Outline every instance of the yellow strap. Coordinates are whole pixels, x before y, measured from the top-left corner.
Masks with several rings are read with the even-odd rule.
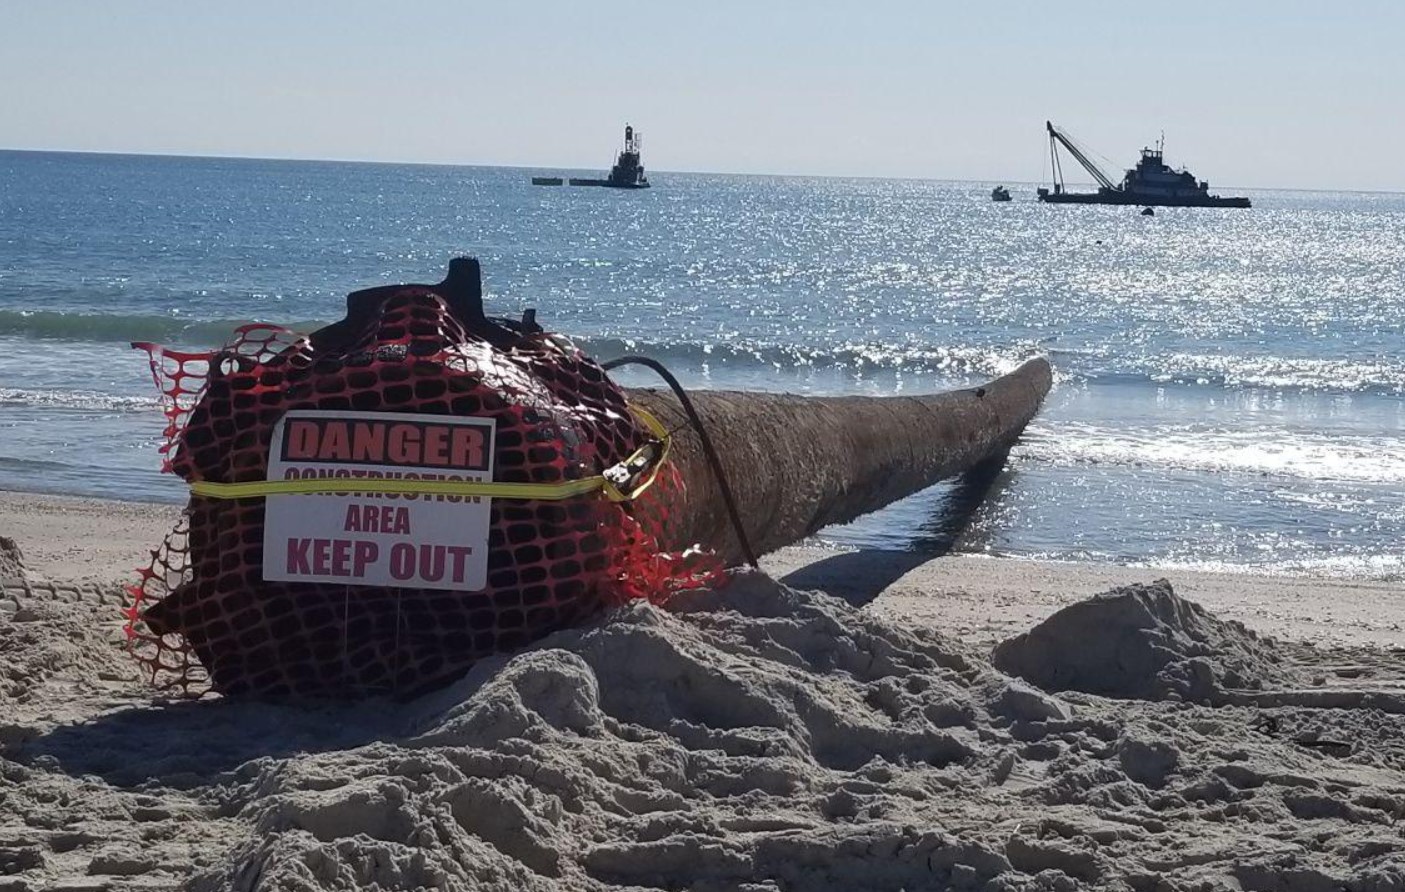
[[[630,406],[631,410],[654,436],[661,445],[659,453],[653,462],[644,478],[628,493],[621,492],[608,478],[602,476],[604,493],[612,501],[631,501],[640,496],[654,483],[660,470],[670,457],[672,438],[670,433],[659,420],[650,413],[636,406]],[[628,467],[643,456],[650,446],[645,445],[616,467]]]
[[[513,499],[558,500],[574,497],[605,488],[607,481],[601,475],[557,484],[501,483],[460,480],[439,480],[342,477],[225,483],[198,481],[190,484],[190,491],[196,495],[220,499],[236,499],[286,494],[377,493],[470,496],[482,496]]]
[[[629,501],[638,497],[652,485],[670,452],[671,436],[658,420],[641,408],[630,408],[662,444],[660,453],[638,485],[626,493],[603,475],[556,483],[521,483],[477,481],[339,477],[227,483],[198,481],[188,484],[193,495],[216,499],[243,499],[285,494],[363,493],[437,495],[554,501],[578,497],[601,489],[610,501]],[[620,465],[626,467],[641,459],[649,447],[645,446]]]

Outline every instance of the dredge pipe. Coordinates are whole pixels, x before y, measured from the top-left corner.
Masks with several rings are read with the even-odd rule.
[[[993,462],[1001,463],[1047,395],[1053,381],[1048,360],[1034,357],[1010,373],[979,387],[922,396],[900,397],[819,397],[732,391],[696,391],[689,395],[712,439],[733,490],[748,540],[759,555],[802,540],[829,525],[847,522],[949,478]],[[674,434],[673,457],[684,479],[686,494],[668,521],[665,546],[676,549],[698,544],[713,548],[732,565],[745,557],[698,437],[677,398],[667,390],[631,389],[628,398],[659,418]]]

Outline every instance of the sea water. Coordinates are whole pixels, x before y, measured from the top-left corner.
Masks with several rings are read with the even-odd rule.
[[[1048,403],[977,508],[961,488],[943,484],[851,525],[824,530],[820,540],[844,546],[1401,579],[1405,559],[1405,195],[1251,190],[1252,210],[1161,209],[1145,218],[1135,208],[1038,205],[1032,185],[1013,185],[1014,202],[992,203],[989,183],[653,173],[649,191],[532,186],[528,169],[0,152],[0,488],[181,502],[180,481],[160,475],[156,443],[163,425],[145,358],[129,340],[208,349],[244,320],[270,321],[305,330],[340,317],[347,291],[385,283],[438,281],[452,255],[481,257],[490,313],[513,316],[532,306],[546,327],[570,334],[601,358],[636,352],[660,358],[691,387],[873,395],[926,393],[995,376],[1040,353],[1054,362],[1057,383]],[[644,372],[627,373],[628,383],[652,383]]]

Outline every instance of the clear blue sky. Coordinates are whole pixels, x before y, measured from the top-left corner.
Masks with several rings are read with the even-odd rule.
[[[626,119],[643,131],[650,169],[1012,180],[1040,180],[1045,161],[1044,118],[1052,118],[1122,168],[1164,129],[1168,159],[1219,185],[1405,190],[1405,3],[1400,0],[1156,2],[961,2],[708,0],[679,3],[292,0],[79,2],[75,0],[0,0],[0,147],[601,168],[609,163]]]

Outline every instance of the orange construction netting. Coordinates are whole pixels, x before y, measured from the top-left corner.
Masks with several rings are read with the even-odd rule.
[[[677,590],[717,580],[719,567],[707,554],[664,554],[659,544],[681,496],[681,476],[666,463],[653,486],[633,501],[611,501],[597,493],[556,501],[491,499],[485,588],[465,590],[272,581],[264,579],[265,498],[217,498],[193,494],[183,517],[130,589],[124,610],[130,648],[159,689],[267,696],[409,695],[452,680],[485,655],[518,648],[632,598],[661,601]],[[371,310],[306,337],[268,324],[245,326],[230,345],[209,353],[181,353],[146,344],[168,421],[163,448],[164,468],[190,482],[234,483],[266,480],[275,425],[290,411],[306,409],[488,418],[494,421],[494,482],[557,483],[590,477],[628,458],[654,437],[603,369],[564,338],[536,331],[495,343],[469,330],[432,286],[381,289]]]

